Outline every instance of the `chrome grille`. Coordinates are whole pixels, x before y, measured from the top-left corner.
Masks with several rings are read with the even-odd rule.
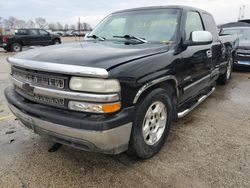
[[[26,83],[30,83],[34,85],[36,85],[53,88],[60,89],[64,89],[65,87],[65,82],[67,78],[65,77],[52,76],[47,74],[43,74],[39,73],[31,72],[13,67],[12,68],[12,76],[18,80],[22,81]]]
[[[37,102],[38,102],[51,105],[55,106],[64,107],[65,105],[65,99],[61,98],[58,98],[47,96],[35,94],[31,91],[28,91],[18,87],[15,87],[16,92],[18,93],[25,98],[32,101]]]

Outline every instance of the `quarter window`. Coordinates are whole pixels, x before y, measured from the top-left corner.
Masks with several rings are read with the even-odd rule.
[[[193,11],[187,13],[186,25],[185,28],[186,39],[189,39],[191,32],[196,31],[203,31],[204,29],[202,21],[200,16],[198,12],[191,12]]]

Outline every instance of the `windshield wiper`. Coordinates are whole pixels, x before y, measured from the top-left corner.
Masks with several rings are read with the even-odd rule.
[[[105,38],[100,36],[94,35],[88,35],[87,38],[88,38],[101,39],[99,40],[104,41],[105,39]]]
[[[135,39],[141,42],[145,43],[149,42],[143,38],[138,37],[129,35],[125,35],[123,36],[112,36],[115,38],[123,38],[128,40]]]

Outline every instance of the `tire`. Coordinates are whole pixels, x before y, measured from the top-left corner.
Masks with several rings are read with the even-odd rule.
[[[226,85],[229,81],[231,78],[233,67],[233,58],[234,57],[230,56],[228,62],[227,69],[226,67],[226,72],[224,74],[220,75],[217,81],[220,85]]]
[[[127,153],[134,156],[138,157],[142,159],[146,159],[151,157],[158,153],[164,144],[168,135],[170,129],[172,118],[173,103],[172,100],[173,91],[172,87],[168,87],[170,88],[166,90],[159,88],[152,91],[141,101],[140,101],[136,107],[136,111],[135,118],[133,123],[129,145]],[[161,112],[156,110],[159,106],[162,108]],[[149,115],[152,111],[157,113]],[[163,119],[165,115],[165,120]],[[161,128],[157,128],[160,126]],[[157,134],[153,133],[157,132]]]
[[[11,51],[14,52],[18,52],[22,51],[22,45],[18,43],[13,43],[11,46]]]
[[[3,47],[5,51],[6,50],[8,52],[10,52],[12,50],[8,47]]]
[[[53,43],[54,45],[58,45],[62,43],[61,42],[59,39],[55,39]]]

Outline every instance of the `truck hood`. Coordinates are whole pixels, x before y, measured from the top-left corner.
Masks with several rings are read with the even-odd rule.
[[[93,67],[102,68],[108,70],[121,64],[127,63],[133,60],[161,53],[167,52],[169,48],[169,45],[163,44],[151,44],[147,43],[141,44],[125,44],[124,42],[104,41],[97,42],[89,41],[83,42],[77,42],[51,46],[39,48],[20,53],[15,56],[15,58],[55,63],[64,64],[69,64],[76,65]]]

